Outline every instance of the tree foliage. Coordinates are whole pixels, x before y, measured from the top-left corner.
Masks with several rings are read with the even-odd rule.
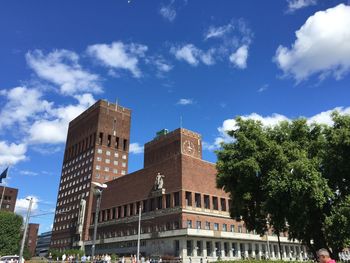
[[[21,228],[23,221],[22,217],[13,213],[4,211],[0,211],[0,255],[11,255],[18,254],[19,250],[21,235]]]
[[[279,236],[281,232],[288,231],[289,238],[299,240],[313,252],[322,247],[328,248],[336,258],[343,248],[350,245],[349,239],[350,227],[350,117],[333,113],[334,126],[328,126],[316,124],[308,124],[305,119],[297,119],[291,122],[282,122],[272,127],[264,127],[260,121],[236,119],[237,128],[228,134],[234,138],[234,142],[223,144],[221,149],[217,151],[218,160],[217,165],[217,185],[230,194],[232,200],[230,209],[231,217],[238,219],[243,219],[249,230],[255,230],[262,235],[270,228]]]

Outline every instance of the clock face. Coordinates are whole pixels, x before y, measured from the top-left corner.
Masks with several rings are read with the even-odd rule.
[[[183,152],[187,154],[192,155],[195,153],[195,147],[193,142],[186,140],[185,142],[184,140],[183,147]]]

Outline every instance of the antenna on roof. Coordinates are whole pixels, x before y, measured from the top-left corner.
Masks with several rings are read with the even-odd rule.
[[[182,121],[182,116],[180,116],[180,128],[182,128],[183,120]]]
[[[115,106],[116,104],[115,109],[116,110],[118,110],[118,98],[116,98],[116,101]]]

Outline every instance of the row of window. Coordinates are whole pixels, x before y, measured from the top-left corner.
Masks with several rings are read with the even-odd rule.
[[[99,214],[99,222],[107,221],[136,215],[138,214],[138,209],[141,204],[142,213],[148,212],[160,209],[180,206],[180,192],[176,192],[174,193],[169,193],[163,196],[147,199],[140,202],[133,203],[120,206],[100,211]],[[92,220],[94,220],[94,214],[93,212]],[[93,224],[93,221],[90,223]]]
[[[215,223],[214,221],[213,225],[211,222],[207,221],[205,223],[204,228],[202,225],[202,221],[196,221],[194,225],[192,220],[187,220],[187,228],[192,228],[209,230],[222,231],[226,231],[235,232],[235,225],[231,224],[229,229],[228,230],[228,225],[224,223],[223,225],[222,223],[222,228],[219,227],[219,223]],[[237,233],[242,233],[243,227],[242,225],[238,225]],[[247,229],[245,233],[249,233]]]
[[[211,209],[215,210],[228,211],[228,206],[229,208],[231,200],[228,200],[229,203],[227,207],[227,199],[225,198],[220,198],[215,196],[211,196],[204,194],[204,195],[200,193],[194,193],[187,191],[185,193],[185,202],[186,206],[194,206],[198,208]],[[193,200],[193,193],[194,195],[194,203]],[[220,203],[220,208],[219,206]]]
[[[77,163],[86,157],[87,157],[92,154],[93,154],[94,150],[95,149],[90,149],[92,150],[89,150],[81,154],[74,159],[73,159],[68,162],[64,162],[62,169],[64,169],[70,167],[70,166],[75,164],[76,163]]]
[[[68,196],[77,192],[83,190],[87,188],[89,188],[90,184],[91,183],[88,183],[81,185],[71,189],[70,190],[61,192],[58,196],[58,199]]]
[[[88,196],[89,195],[89,191],[85,192],[87,193],[84,192],[78,195],[73,196],[69,198],[57,202],[57,207],[59,207],[65,204],[69,204],[69,203],[77,201],[75,200],[80,200]],[[89,186],[89,183],[88,184]]]
[[[65,161],[69,160],[78,156],[87,150],[91,148],[95,144],[96,138],[96,133],[94,133],[90,135],[81,140],[77,143],[73,145],[66,149],[64,159]],[[69,144],[69,143],[70,142],[66,143]]]
[[[83,177],[82,177],[79,179],[77,179],[66,184],[62,184],[64,181],[65,180],[61,181],[61,185],[59,189],[59,191],[66,189],[79,183],[83,183],[82,182],[87,180],[91,178],[91,173],[87,175]]]
[[[108,147],[112,147],[113,143],[115,149],[122,149],[123,151],[127,151],[128,149],[128,140],[126,139],[122,139],[116,136],[113,136],[109,134],[108,133],[105,137],[103,132],[100,132],[99,135],[98,144],[101,145],[105,145]]]
[[[118,173],[118,169],[111,169],[109,167],[107,167],[107,166],[102,169],[103,168],[99,165],[95,165],[97,166],[95,167],[97,171],[99,171],[103,170],[105,172],[110,172],[110,170],[112,170],[113,173],[116,174]],[[122,175],[125,175],[126,173],[125,169],[124,171],[123,169],[121,172]],[[123,167],[126,167],[126,163],[123,163]]]

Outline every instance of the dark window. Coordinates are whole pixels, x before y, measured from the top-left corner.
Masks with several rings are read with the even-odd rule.
[[[108,135],[107,142],[107,146],[110,147],[111,145],[111,135]]]
[[[204,208],[206,209],[210,209],[210,200],[209,195],[204,195]]]
[[[192,253],[193,255],[193,251],[192,240],[187,240],[187,256],[193,256]]]
[[[218,210],[218,198],[217,197],[213,197],[213,208],[214,210]]]
[[[186,190],[185,195],[186,206],[192,206],[192,194],[191,192],[187,192]]]
[[[123,212],[124,217],[127,217],[127,205],[124,205],[123,208],[124,211]]]
[[[142,210],[143,213],[147,211],[147,200],[143,200],[142,203],[143,201]]]
[[[127,139],[124,139],[123,142],[123,150],[126,151],[127,149],[127,143],[128,143]]]
[[[170,194],[166,194],[166,207],[164,208],[170,208],[171,206],[170,207],[171,201]]]
[[[201,195],[198,193],[196,193],[195,196],[195,206],[197,207],[201,207]]]
[[[163,205],[162,204],[162,196],[159,196],[157,199],[157,209],[162,209]]]
[[[130,204],[130,215],[134,215],[135,210],[134,209],[134,204],[132,204],[134,203]]]
[[[136,214],[139,214],[140,202],[137,202],[136,205],[136,210],[137,210]]]
[[[156,210],[155,209],[155,199],[153,198],[151,199],[150,200],[150,211]]]
[[[227,211],[226,203],[226,199],[225,198],[221,198],[220,200],[221,204],[221,210],[223,211]]]
[[[116,149],[119,149],[119,137],[116,137],[115,146]]]
[[[98,144],[101,145],[102,145],[103,139],[103,134],[101,131],[99,134],[99,139]]]
[[[117,209],[117,218],[121,218],[122,217],[121,212],[121,208],[120,205]]]
[[[112,219],[116,219],[116,208],[113,208],[112,211]]]
[[[179,192],[175,192],[174,195],[174,205],[175,207],[180,205],[180,196]]]

